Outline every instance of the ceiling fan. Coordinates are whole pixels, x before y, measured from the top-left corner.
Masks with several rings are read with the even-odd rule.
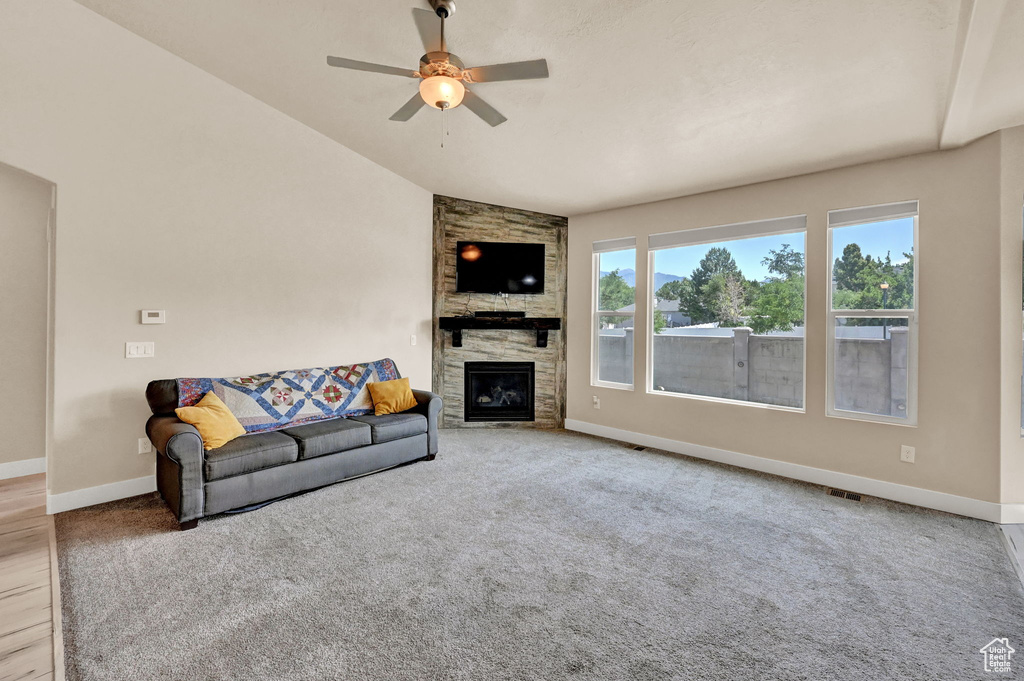
[[[393,121],[407,121],[425,105],[444,111],[455,108],[462,104],[493,127],[499,125],[508,119],[466,87],[466,83],[475,83],[548,78],[548,67],[545,59],[467,68],[459,57],[450,53],[444,37],[445,21],[455,13],[454,0],[430,0],[433,12],[422,9],[413,9],[414,19],[427,53],[421,57],[418,71],[331,56],[327,57],[327,64],[337,67],[420,79],[419,92],[389,118]]]

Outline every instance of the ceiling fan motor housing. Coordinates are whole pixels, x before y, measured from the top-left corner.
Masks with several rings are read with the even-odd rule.
[[[420,66],[419,73],[421,77],[425,78],[437,75],[442,75],[461,80],[465,66],[461,59],[453,54],[445,52],[430,52],[420,57]]]
[[[430,0],[430,3],[435,12],[439,17],[446,18],[450,18],[455,12],[455,4],[454,0]]]

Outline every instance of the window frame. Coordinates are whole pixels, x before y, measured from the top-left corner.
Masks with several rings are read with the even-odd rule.
[[[830,211],[827,224],[826,317],[826,392],[825,411],[827,417],[887,424],[915,428],[918,424],[918,335],[920,262],[919,231],[920,206],[918,200],[913,200]],[[914,263],[913,282],[913,309],[833,309],[833,274],[835,259],[833,248],[833,234],[836,229],[906,218],[913,217],[913,246]],[[835,373],[836,319],[843,317],[878,318],[907,318],[907,418],[838,409],[835,405]],[[831,213],[863,210],[867,215],[864,220],[832,226]],[[913,215],[900,214],[895,209],[911,203],[916,204]],[[885,214],[886,209],[893,209],[892,214]]]
[[[807,403],[807,294],[808,288],[807,241],[808,231],[806,213],[782,217],[704,227],[650,235],[648,239],[647,305],[645,327],[646,340],[645,391],[648,395],[687,399],[796,413],[806,413]],[[694,394],[655,390],[653,385],[654,352],[653,348],[654,296],[655,256],[658,251],[681,247],[719,244],[753,238],[788,235],[799,234],[803,237],[804,272],[804,326],[801,407],[795,407],[759,402]],[[651,240],[663,241],[677,234],[686,242],[671,246],[663,245],[652,247]],[[795,221],[802,221],[798,228]]]
[[[634,279],[634,311],[627,313],[616,311],[599,310],[601,269],[600,262],[602,254],[634,250],[634,260],[633,264],[634,278],[637,268],[638,254],[634,237],[633,244],[619,248],[613,248],[598,250],[598,244],[616,242],[625,244],[631,239],[627,238],[595,241],[592,256],[592,268],[591,333],[591,386],[596,387],[630,391],[635,390],[636,380],[635,362],[636,356],[636,315],[635,311],[637,302],[636,279]],[[633,362],[632,383],[623,383],[600,380],[600,320],[602,316],[613,316],[633,319],[634,346],[631,360]]]

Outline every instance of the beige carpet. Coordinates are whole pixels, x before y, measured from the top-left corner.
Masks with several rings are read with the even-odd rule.
[[[821,488],[562,432],[442,430],[440,457],[282,501],[252,513],[205,520],[193,531],[178,533],[163,503],[150,495],[57,516],[69,680],[426,679],[944,679],[986,679],[978,649],[999,635],[1024,652],[1024,594],[992,524],[870,499],[859,503],[831,497]]]

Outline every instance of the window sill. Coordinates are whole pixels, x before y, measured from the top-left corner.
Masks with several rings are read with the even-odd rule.
[[[807,412],[805,408],[788,407],[780,405],[725,398],[671,392],[648,389],[647,394],[667,397],[678,398],[731,405],[735,405],[790,413],[803,414]]]
[[[867,414],[837,410],[826,410],[826,416],[830,418],[896,426],[917,429],[917,422],[912,422],[908,419],[898,419],[894,417],[887,417],[879,415]]]
[[[591,387],[619,390],[632,392],[635,389],[633,384],[626,384],[610,382],[596,381],[591,381]]]

